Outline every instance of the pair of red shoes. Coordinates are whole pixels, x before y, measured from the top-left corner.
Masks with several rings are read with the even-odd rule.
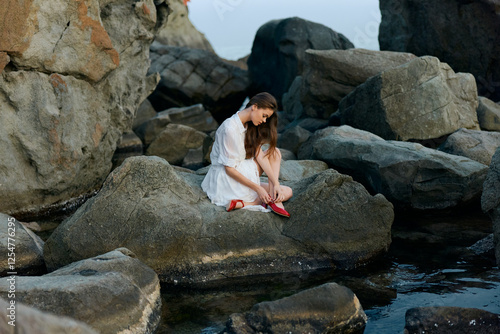
[[[265,209],[268,205],[273,212],[281,216],[288,217],[289,219],[290,215],[285,209],[280,208],[272,201],[268,203],[267,202],[267,206],[264,202],[262,205]],[[238,202],[242,204],[242,208],[245,206],[243,200],[235,199],[230,201],[229,205],[226,209],[228,213],[229,212],[235,209]]]

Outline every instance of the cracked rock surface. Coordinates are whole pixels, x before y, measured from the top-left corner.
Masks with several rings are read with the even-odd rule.
[[[78,209],[76,213],[57,228],[45,244],[44,253],[48,269],[52,270],[81,259],[97,255],[119,247],[126,247],[135,253],[139,259],[156,271],[163,282],[198,283],[226,278],[324,268],[353,268],[388,250],[391,240],[391,230],[394,214],[392,205],[381,195],[371,196],[364,187],[350,177],[329,169],[301,180],[282,182],[293,187],[294,197],[284,205],[291,214],[290,220],[271,213],[256,212],[242,209],[229,212],[210,203],[200,186],[204,176],[191,173],[179,173],[163,159],[156,157],[136,157],[128,159],[117,169],[111,173],[99,193]]]

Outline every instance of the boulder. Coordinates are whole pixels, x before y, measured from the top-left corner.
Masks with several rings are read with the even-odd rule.
[[[134,157],[128,159],[117,169],[112,172],[98,194],[90,199],[56,229],[45,244],[44,253],[48,269],[53,270],[72,262],[106,252],[117,247],[126,247],[135,253],[139,259],[155,270],[163,281],[183,284],[207,282],[225,278],[277,273],[323,268],[353,268],[387,251],[391,241],[391,228],[394,215],[392,205],[381,195],[372,196],[358,183],[347,176],[330,169],[299,181],[283,183],[291,186],[295,196],[285,205],[292,218],[286,219],[274,214],[241,209],[229,213],[211,203],[201,189],[202,175],[178,172],[163,159],[156,157]]]
[[[287,92],[293,80],[302,73],[304,60],[305,50],[310,49],[324,50],[333,49],[346,49],[355,47],[345,36],[332,30],[326,26],[296,17],[283,19],[270,21],[260,27],[256,34],[253,44],[252,52],[248,60],[248,71],[251,82],[251,95],[263,91],[269,92],[281,103],[282,95]]]
[[[497,148],[500,147],[500,132],[492,132],[472,130],[468,130],[462,128],[450,135],[443,144],[439,146],[438,150],[451,154],[463,156],[479,162],[486,165],[490,165],[492,156],[494,155]]]
[[[494,102],[487,98],[481,96],[478,98],[479,102],[477,113],[479,124],[481,129],[491,131],[500,131],[500,105]]]
[[[159,323],[161,305],[160,286],[158,278],[154,271],[142,263],[128,250],[122,248],[91,258],[73,263],[65,267],[46,275],[34,277],[22,276],[15,277],[16,291],[15,300],[43,311],[53,313],[59,316],[71,317],[88,325],[101,334],[150,333],[154,332]],[[0,279],[0,292],[5,293],[9,288],[9,277]]]
[[[445,63],[441,63],[436,57],[419,57],[399,67],[390,69],[372,77],[349,94],[339,103],[339,110],[342,123],[371,132],[389,140],[422,140],[436,138],[452,133],[460,128],[479,129],[476,110],[478,105],[476,87],[473,77],[469,74],[456,73]]]
[[[186,47],[206,50],[215,53],[210,43],[206,38],[203,33],[199,32],[190,21],[188,8],[183,0],[169,0],[168,2],[170,14],[166,23],[156,32],[155,41],[165,45]]]
[[[382,72],[402,65],[416,58],[414,54],[385,51],[379,51],[360,49],[350,49],[346,50],[306,50],[302,84],[300,94],[294,95],[304,107],[304,112],[306,116],[328,119],[338,108],[339,103],[344,97],[369,78]]]
[[[169,124],[182,124],[203,132],[210,132],[216,130],[218,126],[217,123],[209,112],[205,110],[202,104],[198,104],[189,107],[171,108],[158,113],[153,117],[144,122],[134,130],[147,147]]]
[[[310,131],[306,130],[299,126],[295,126],[288,129],[281,134],[278,140],[278,145],[280,148],[284,148],[296,154],[299,148],[302,144],[308,140],[311,135]]]
[[[316,160],[282,160],[281,163],[279,179],[283,181],[298,181],[310,177],[314,175],[322,172],[328,169],[328,165],[324,162]]]
[[[239,110],[248,94],[249,79],[246,71],[227,63],[211,52],[203,50],[161,45],[155,42],[151,47],[151,64],[150,73],[159,72],[161,76],[161,80],[157,88],[149,98],[156,110],[163,110],[174,107],[182,107],[200,103],[208,110],[219,123]]]
[[[497,334],[500,327],[500,315],[483,310],[473,308],[451,307],[420,307],[407,310],[405,316],[405,325],[404,334],[419,334],[423,333],[436,334],[465,334],[470,333],[493,334]]]
[[[170,164],[181,165],[188,152],[192,149],[202,148],[204,140],[207,135],[204,133],[187,126],[178,124],[169,124],[155,139],[148,148],[145,155],[155,155],[163,158],[169,162]]]
[[[114,152],[112,160],[113,164],[113,169],[120,165],[126,158],[133,156],[139,156],[143,154],[143,144],[141,140],[133,131],[128,131],[122,135],[121,139],[117,145],[115,152]]]
[[[44,312],[32,307],[27,306],[21,303],[17,302],[13,299],[7,300],[0,298],[0,308],[5,311],[0,314],[0,333],[7,334],[25,333],[34,334],[98,334],[97,332],[84,323],[79,321],[74,320],[68,317],[57,316],[48,312]],[[11,319],[8,314],[8,307],[12,307],[10,302],[14,300],[15,313]]]
[[[199,169],[204,167],[203,151],[203,147],[201,145],[199,148],[195,149],[189,149],[182,162],[182,167],[195,171]]]
[[[3,190],[0,194],[0,211],[18,217],[37,214],[47,208],[87,194],[100,187],[112,167],[112,155],[123,132],[131,126],[134,115],[139,105],[155,87],[157,75],[146,76],[149,65],[149,46],[154,37],[156,23],[163,19],[157,12],[153,0],[138,1],[132,6],[129,1],[121,0],[111,2],[94,0],[82,1],[20,1],[8,0],[0,8],[2,38],[0,45],[0,52],[5,52],[11,59],[0,75],[0,140],[0,157],[8,157],[0,160],[0,178]]]
[[[481,199],[481,205],[483,212],[488,213],[492,220],[493,224],[493,230],[495,246],[495,253],[497,264],[500,265],[500,190],[500,147],[493,156],[486,179],[483,186],[483,191]]]
[[[132,128],[134,131],[141,125],[148,120],[156,116],[157,114],[156,110],[153,107],[149,99],[145,99],[140,105],[136,113],[135,117],[133,121]]]
[[[495,101],[500,100],[500,34],[500,14],[498,10],[498,0],[465,1],[459,0],[436,1],[430,0],[406,0],[402,1],[380,0],[380,8],[382,19],[379,30],[379,39],[380,49],[404,52],[410,52],[418,56],[431,55],[450,65],[455,71],[471,73],[476,77],[479,94]]]
[[[339,127],[329,127],[314,134],[299,150],[298,159],[315,159],[325,161],[329,166],[352,176],[372,193],[381,193],[396,206],[401,209],[443,209],[478,200],[481,194],[488,167],[480,163],[467,158],[449,154],[425,147],[416,143],[392,141],[386,141],[370,133],[345,126]]]
[[[6,214],[0,213],[0,251],[3,255],[0,259],[0,276],[7,276],[9,272],[15,272],[19,275],[34,275],[46,272],[43,256],[43,247],[44,243],[42,239],[21,224],[14,218]]]
[[[334,283],[327,283],[275,301],[262,302],[253,306],[251,310],[243,314],[232,314],[223,333],[244,334],[261,333],[363,333],[367,321],[367,317],[356,295],[349,289]]]

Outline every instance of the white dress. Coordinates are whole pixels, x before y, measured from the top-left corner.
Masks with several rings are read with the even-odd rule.
[[[260,184],[260,179],[257,165],[253,158],[246,159],[246,153],[244,145],[244,141],[246,130],[237,113],[222,123],[216,132],[215,139],[210,156],[212,164],[201,185],[203,190],[209,198],[211,202],[219,206],[227,206],[232,199],[240,199],[246,202],[252,202],[256,200],[258,195],[254,190],[240,183],[231,177],[226,173],[225,166],[233,167],[251,181]],[[246,208],[256,210],[255,206],[251,206]]]

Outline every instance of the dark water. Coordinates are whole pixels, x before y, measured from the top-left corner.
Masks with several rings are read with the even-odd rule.
[[[409,308],[428,306],[453,306],[477,308],[500,314],[500,274],[492,254],[476,255],[466,249],[492,232],[491,220],[477,209],[459,213],[439,213],[410,215],[396,220],[393,227],[393,242],[388,254],[369,265],[354,271],[344,272],[321,271],[292,273],[273,276],[249,278],[244,280],[222,282],[216,287],[197,289],[162,285],[163,306],[162,323],[156,334],[177,333],[195,333],[212,334],[221,331],[230,314],[247,312],[254,304],[262,301],[275,300],[327,282],[335,282],[347,286],[356,293],[368,317],[364,334],[403,333],[405,321],[405,313]]]

